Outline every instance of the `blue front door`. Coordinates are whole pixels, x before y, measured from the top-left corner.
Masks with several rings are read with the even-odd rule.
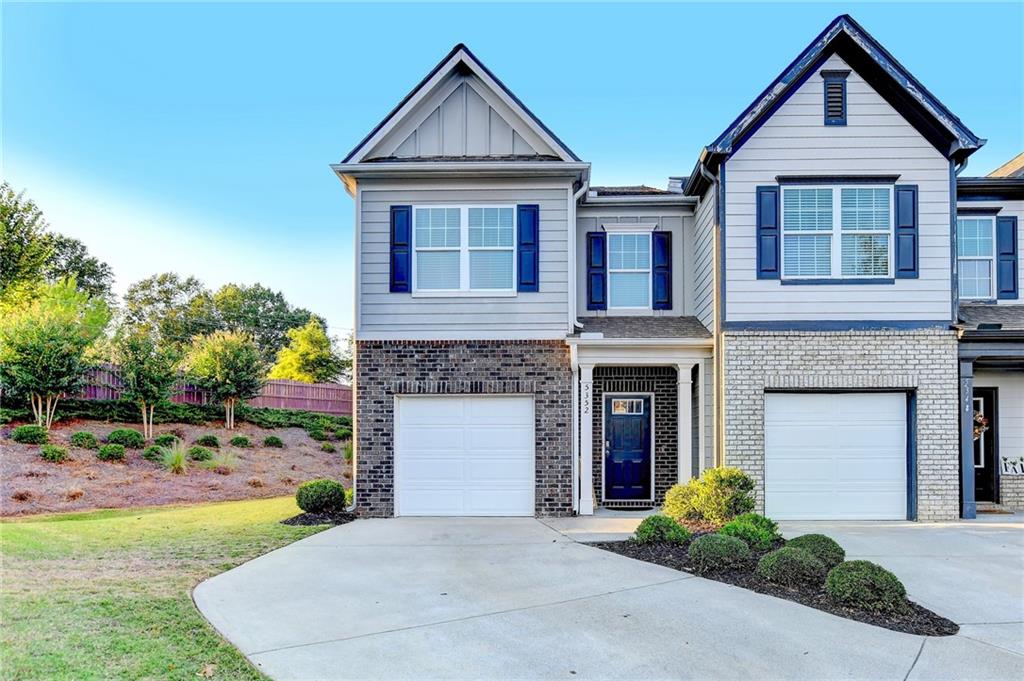
[[[651,499],[652,460],[651,453],[651,397],[639,395],[611,395],[604,398],[605,428],[604,471],[604,496],[606,500]]]

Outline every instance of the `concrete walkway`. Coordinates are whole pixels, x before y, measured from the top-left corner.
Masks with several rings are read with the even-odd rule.
[[[916,599],[956,620],[960,609],[974,621],[1013,623],[1017,628],[988,623],[980,635],[925,639],[856,623],[792,603],[590,548],[533,519],[422,519],[363,520],[329,530],[266,555],[198,585],[193,597],[206,618],[270,677],[281,679],[530,679],[745,678],[798,679],[1020,679],[1024,661],[1018,636],[1023,599],[1010,582],[1023,580],[1020,528],[970,530],[958,540],[955,524],[941,544],[916,528],[945,528],[912,524],[910,534],[894,524],[890,540],[909,564],[919,563],[923,596],[917,597],[911,580],[898,568]],[[942,582],[968,565],[954,566],[974,550],[984,553],[975,569],[1007,574],[977,588],[1002,590],[978,601],[942,593],[964,587]],[[855,527],[840,542],[881,546]],[[955,565],[931,584],[926,578],[930,566]],[[908,550],[901,536],[908,536],[917,549]]]

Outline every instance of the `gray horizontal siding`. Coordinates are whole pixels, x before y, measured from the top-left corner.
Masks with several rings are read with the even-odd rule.
[[[1018,292],[1024,285],[1024,200],[1008,201],[962,201],[958,203],[958,208],[1000,208],[998,215],[1005,217],[1016,216],[1018,225],[1018,243],[1017,250],[1019,262],[1018,267]],[[1019,305],[1024,303],[1024,298],[1019,297],[1015,299],[1007,299],[997,300],[996,304],[1004,304]]]
[[[695,223],[695,242],[694,313],[709,330],[714,331],[714,302],[715,292],[714,288],[715,252],[714,248],[717,204],[714,185],[704,195],[697,209]]]

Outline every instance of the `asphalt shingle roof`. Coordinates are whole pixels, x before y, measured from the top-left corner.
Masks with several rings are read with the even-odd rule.
[[[657,317],[607,316],[605,317],[585,317],[580,320],[585,326],[579,333],[601,332],[607,338],[710,338],[711,334],[695,316],[673,317]]]
[[[960,322],[969,328],[976,328],[980,324],[1001,324],[1001,330],[1024,330],[1024,304],[1020,305],[965,304],[961,304],[959,311]]]

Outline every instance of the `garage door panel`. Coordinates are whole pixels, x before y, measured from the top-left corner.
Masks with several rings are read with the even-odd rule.
[[[473,515],[532,515],[533,493],[532,487],[528,489],[506,489],[493,488],[477,489],[465,493],[466,509],[472,509]],[[510,514],[508,509],[513,508],[523,509],[529,507],[530,511],[523,511],[514,514]]]
[[[534,441],[532,427],[526,426],[479,426],[475,424],[466,428],[467,441],[466,446],[474,450],[485,449],[499,445],[506,449],[533,450]]]
[[[466,434],[463,428],[450,426],[420,426],[415,429],[416,437],[402,443],[403,451],[412,453],[430,451],[461,451],[465,445]],[[409,424],[402,423],[404,428]]]
[[[767,514],[777,519],[902,519],[906,517],[906,396],[902,393],[770,393],[765,395],[765,504]]]
[[[429,426],[461,423],[463,419],[464,405],[462,398],[446,399],[442,400],[428,398],[409,397],[400,399],[400,404],[404,406],[401,416],[403,425],[424,425]]]
[[[510,399],[498,398],[494,399],[480,398],[468,398],[466,406],[468,421],[472,423],[485,425],[514,424],[520,424],[533,421],[533,404],[531,399]]]
[[[429,482],[433,483],[446,482],[460,484],[465,477],[465,461],[461,458],[421,457],[402,460],[402,481],[406,486]]]
[[[505,483],[522,487],[523,481],[532,475],[533,466],[528,461],[524,461],[522,457],[514,458],[490,457],[486,461],[471,459],[466,463],[466,480],[472,482]]]

